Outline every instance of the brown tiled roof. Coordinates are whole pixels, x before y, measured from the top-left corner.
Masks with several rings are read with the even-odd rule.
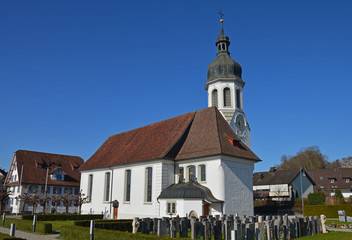
[[[299,175],[300,171],[299,169],[296,169],[292,170],[279,170],[268,172],[257,172],[253,174],[253,186],[266,185],[285,184],[289,184]],[[306,174],[307,177],[312,183],[314,186],[314,180],[312,179]]]
[[[79,170],[84,170],[110,166],[156,159],[164,159],[181,160],[191,158],[201,157],[219,154],[224,154],[259,161],[261,160],[241,142],[241,148],[237,148],[232,145],[231,140],[240,141],[216,107],[212,107],[183,115],[153,124],[109,137],[97,151],[81,166]]]
[[[352,168],[337,168],[333,169],[318,169],[307,171],[307,172],[311,178],[315,180],[316,186],[316,190],[321,190],[322,191],[336,189],[351,189],[352,191]],[[329,179],[334,178],[335,180],[332,184],[331,182],[330,184]],[[344,178],[349,178],[349,183],[345,182]]]
[[[39,152],[30,151],[24,150],[19,150],[15,152],[15,157],[17,162],[17,166],[18,176],[21,177],[22,165],[23,167],[22,184],[33,184],[44,185],[46,180],[47,167],[49,167],[49,174],[55,168],[59,167],[67,174],[65,177],[65,181],[52,181],[48,176],[48,185],[67,186],[80,186],[80,172],[74,170],[72,165],[76,166],[81,166],[83,163],[83,159],[77,156],[72,156]],[[42,164],[42,168],[38,168],[38,164]],[[14,183],[5,183],[10,185]]]

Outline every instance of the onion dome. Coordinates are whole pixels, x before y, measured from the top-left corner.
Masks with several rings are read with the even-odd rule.
[[[241,77],[242,73],[242,69],[239,63],[238,63],[230,57],[230,54],[228,49],[230,44],[229,37],[224,34],[223,25],[223,19],[221,19],[221,31],[220,35],[216,38],[217,54],[215,60],[210,63],[208,67],[206,89],[208,88],[208,84],[218,80],[224,80],[228,79],[235,80],[244,85],[244,83]]]

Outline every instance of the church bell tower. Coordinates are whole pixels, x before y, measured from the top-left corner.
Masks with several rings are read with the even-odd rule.
[[[224,34],[223,25],[223,19],[220,20],[221,26],[221,34],[216,38],[217,55],[214,61],[209,64],[207,75],[207,80],[205,88],[208,92],[208,107],[216,106],[220,111],[228,122],[238,137],[250,148],[250,130],[248,122],[243,110],[243,88],[245,83],[242,79],[242,69],[239,63],[238,63],[230,57],[229,46],[230,44],[229,37]]]

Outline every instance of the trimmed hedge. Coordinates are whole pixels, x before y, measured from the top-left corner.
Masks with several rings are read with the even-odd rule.
[[[10,235],[6,234],[0,232],[0,240],[24,240],[26,239],[15,237],[11,237]]]
[[[103,215],[101,214],[85,214],[81,215],[73,214],[44,214],[40,215],[37,215],[37,221],[56,221],[75,220],[86,220],[103,219]],[[24,215],[23,214],[22,219],[27,220],[33,220],[33,215],[29,214],[30,215]]]
[[[322,214],[323,214],[328,218],[338,218],[338,210],[345,210],[346,214],[346,216],[352,216],[352,205],[349,205],[345,204],[343,205],[308,205],[304,206],[304,215],[307,216],[319,216]]]
[[[29,220],[18,219],[10,218],[6,218],[5,223],[5,227],[9,228],[11,227],[11,223],[16,223],[16,229],[25,231],[30,232],[34,231],[33,230],[33,221]],[[52,232],[52,224],[50,223],[43,223],[37,222],[36,227],[36,232],[37,232],[45,234],[51,234]]]
[[[122,231],[126,232],[132,232],[132,220],[98,220],[96,221],[95,222],[95,228],[101,229],[114,230]],[[77,221],[73,223],[76,226],[86,227],[90,227],[90,221]]]
[[[136,234],[118,231],[109,230],[101,229],[96,229],[95,232],[94,237],[95,239],[104,240],[134,240],[138,239],[145,240],[153,240],[160,239],[169,240],[174,239],[176,238],[163,237],[161,237],[153,235],[146,235],[138,233]],[[90,238],[89,232],[89,228],[74,226],[76,227],[64,226],[61,229],[60,233],[60,237],[66,239],[85,240]],[[177,238],[179,240],[189,240],[189,238]]]

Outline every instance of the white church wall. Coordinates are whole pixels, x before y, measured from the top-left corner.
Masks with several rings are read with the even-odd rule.
[[[202,205],[202,200],[198,199],[190,199],[192,200],[184,199],[160,199],[160,216],[163,217],[170,217],[170,215],[167,210],[167,204],[170,203],[175,203],[175,212],[172,216],[180,215],[178,216],[180,217],[184,217],[189,216],[190,212],[192,211],[196,212],[196,213],[198,217],[202,215],[202,210],[203,212]]]
[[[224,169],[225,185],[225,193],[224,214],[237,214],[241,216],[245,215],[249,216],[254,214],[253,195],[253,181],[252,177],[254,168],[254,162],[248,160],[236,158],[225,158],[225,156],[222,160],[222,165]]]
[[[173,183],[174,169],[173,161],[166,161],[155,160],[122,165],[112,167],[111,177],[112,181],[112,194],[110,191],[111,201],[119,200],[118,219],[129,219],[135,217],[159,217],[159,204],[156,199],[160,195],[161,191]],[[86,171],[82,171],[81,178],[81,189],[87,196],[88,186],[88,178],[91,173],[93,176],[93,181],[92,202],[82,205],[82,212],[83,214],[104,212],[107,218],[112,218],[113,209],[111,204],[103,201],[105,185],[105,173],[111,171],[108,167],[104,169],[97,169]],[[146,168],[152,167],[152,201],[147,203],[146,196]],[[131,182],[130,201],[125,201],[126,189],[126,170],[131,170]]]
[[[221,161],[219,157],[208,157],[204,158],[200,158],[196,159],[179,161],[178,163],[178,167],[184,167],[185,181],[187,182],[189,181],[188,176],[188,166],[195,166],[196,170],[195,176],[198,182],[203,185],[209,188],[212,192],[215,198],[220,200],[224,200],[225,196],[224,191],[225,193],[224,184],[224,173],[223,168],[221,165]],[[201,178],[199,168],[202,164],[206,166],[206,181],[200,181]]]

